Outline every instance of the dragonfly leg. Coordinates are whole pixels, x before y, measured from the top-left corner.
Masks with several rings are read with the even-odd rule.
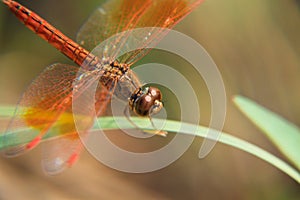
[[[153,128],[155,129],[153,130],[143,130],[144,133],[147,133],[161,136],[165,137],[167,136],[167,132],[159,130],[155,125],[150,115],[149,118],[149,119]],[[126,118],[136,129],[141,129],[130,119],[129,106],[130,105],[127,105],[124,110],[124,112],[123,112]]]
[[[153,128],[154,128],[153,133],[154,134],[159,135],[165,137],[167,136],[168,132],[160,130],[156,127],[153,121],[151,116],[149,116],[149,119]],[[151,134],[151,132],[153,131],[149,130]]]

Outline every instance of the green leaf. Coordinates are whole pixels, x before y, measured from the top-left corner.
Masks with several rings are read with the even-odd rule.
[[[289,165],[275,156],[264,150],[252,144],[223,132],[220,137],[218,141],[221,143],[231,146],[249,153],[267,162],[276,167],[287,174],[299,183],[300,183],[300,176],[299,172]],[[177,132],[180,130],[182,134],[195,135],[201,137],[207,137],[207,131],[217,131],[205,127],[177,121],[167,120],[153,119],[155,123],[160,124],[164,124],[163,131],[173,132]],[[134,128],[132,124],[124,117],[102,117],[98,119],[98,121],[102,130],[114,130],[122,128],[123,129],[130,129]],[[0,117],[13,117],[13,111],[12,107],[0,107]],[[146,124],[149,124],[149,120],[146,118],[131,117],[132,121],[141,127],[145,127]],[[56,137],[58,136],[50,133],[49,133],[46,139]],[[5,134],[14,136],[19,133],[13,132]],[[96,122],[93,130],[100,130]],[[0,146],[0,151],[6,148],[5,146]],[[0,140],[3,140],[3,135],[0,135]],[[11,145],[18,145],[16,144],[8,144]],[[151,128],[149,126],[149,131]],[[214,139],[213,137],[209,139]]]
[[[0,120],[2,116],[2,118],[11,118],[13,115],[15,111],[15,107],[9,106],[0,106]]]
[[[258,128],[262,130],[265,134],[276,146],[299,170],[300,168],[300,132],[299,128],[285,119],[278,115],[261,106],[249,99],[245,97],[241,96],[235,96],[233,100],[236,105]]]

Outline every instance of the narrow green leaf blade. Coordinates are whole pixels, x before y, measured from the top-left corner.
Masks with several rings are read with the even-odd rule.
[[[276,167],[291,177],[300,184],[300,173],[288,164],[282,160],[273,155],[266,151],[248,142],[235,137],[227,133],[222,132],[222,133],[218,141],[221,143],[231,146],[249,153],[263,160]],[[178,121],[153,119],[155,123],[164,124],[163,131],[173,132],[179,132],[183,134],[195,135],[201,137],[206,137],[208,131],[217,131],[205,127]],[[95,123],[92,131],[97,131],[101,128],[98,125],[100,124],[102,130],[114,130],[122,128],[126,129],[130,129],[135,128],[126,118],[122,117],[102,117],[98,119],[99,123]],[[0,107],[0,117],[8,118],[13,116],[13,107]],[[149,124],[149,119],[134,117],[130,119],[136,124],[141,127],[145,127],[145,125]],[[44,139],[46,140],[51,138],[60,137],[50,132]],[[17,137],[18,131],[14,131],[16,132],[6,133],[7,136]],[[7,145],[16,145],[20,142],[27,142],[25,141],[19,141],[16,140],[12,141],[18,143],[12,143]],[[6,148],[6,146],[2,146],[1,141],[0,143],[0,151]],[[3,139],[3,134],[0,133],[0,141]],[[215,138],[208,138],[213,140]]]
[[[233,100],[237,106],[257,127],[263,131],[266,135],[276,146],[292,163],[294,163],[297,168],[300,169],[300,130],[299,128],[282,117],[272,112],[251,100],[245,97],[241,96],[235,96]]]

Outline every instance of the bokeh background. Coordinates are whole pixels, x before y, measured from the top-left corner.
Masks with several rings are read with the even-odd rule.
[[[203,160],[199,160],[197,156],[202,139],[198,138],[184,155],[173,164],[161,170],[145,174],[130,174],[119,172],[109,168],[98,162],[85,151],[78,163],[71,169],[57,176],[49,177],[43,174],[40,164],[40,147],[23,156],[14,159],[0,158],[0,199],[142,199],[273,199],[300,199],[300,186],[284,173],[261,160],[231,147],[220,144]],[[178,25],[175,29],[188,35],[196,40],[206,48],[218,66],[224,80],[228,97],[228,109],[224,131],[258,145],[278,156],[284,158],[259,130],[252,125],[232,104],[231,99],[233,95],[240,94],[249,97],[300,126],[300,94],[299,90],[300,80],[300,2],[296,0],[211,0],[205,2]],[[28,84],[47,66],[56,62],[71,63],[68,59],[24,27],[7,9],[4,5],[0,5],[0,105],[15,105]],[[71,0],[38,0],[24,1],[18,1],[35,11],[71,38],[75,38],[77,31],[91,12],[101,4],[101,0]],[[171,59],[167,60],[158,53],[153,51],[145,60],[165,62],[182,71],[192,80],[196,90],[206,90],[204,83],[189,75],[189,69]],[[201,113],[201,124],[207,125],[210,117],[210,105],[208,92],[199,93]],[[149,145],[135,143],[137,149],[155,147],[156,143],[165,144],[164,140],[160,138],[149,141]],[[125,147],[131,145],[130,138],[114,135],[113,139]]]

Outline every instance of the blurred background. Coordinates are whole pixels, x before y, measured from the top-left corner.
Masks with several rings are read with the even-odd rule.
[[[199,160],[197,156],[202,139],[198,138],[181,158],[169,166],[161,170],[145,174],[127,174],[109,168],[97,161],[85,151],[77,164],[72,168],[57,176],[51,177],[44,175],[40,165],[40,146],[23,156],[14,159],[0,158],[0,199],[141,199],[257,199],[300,199],[299,185],[287,175],[263,161],[248,154],[219,143],[205,159]],[[233,105],[231,101],[232,96],[238,94],[249,97],[300,127],[300,94],[299,90],[300,80],[300,2],[296,0],[211,0],[205,2],[174,28],[197,40],[209,53],[217,64],[224,80],[228,99],[228,108],[224,131],[260,146],[279,157],[284,158],[260,131],[251,124]],[[28,84],[48,65],[59,62],[73,64],[69,60],[22,25],[4,5],[0,5],[0,105],[15,105]],[[79,0],[35,0],[20,2],[40,15],[71,38],[75,39],[77,31],[92,11],[104,1],[96,0],[83,1]],[[167,63],[182,71],[192,80],[198,92],[201,111],[201,125],[208,125],[210,116],[210,100],[207,92],[204,83],[191,76],[189,69],[171,59],[167,60],[156,52],[152,52],[144,60]],[[148,144],[135,142],[136,149],[144,148],[149,149],[157,147],[157,143],[162,146],[167,142],[162,138],[152,138]],[[132,146],[129,138],[115,135],[113,139],[125,147]],[[2,126],[0,131],[6,128]]]

